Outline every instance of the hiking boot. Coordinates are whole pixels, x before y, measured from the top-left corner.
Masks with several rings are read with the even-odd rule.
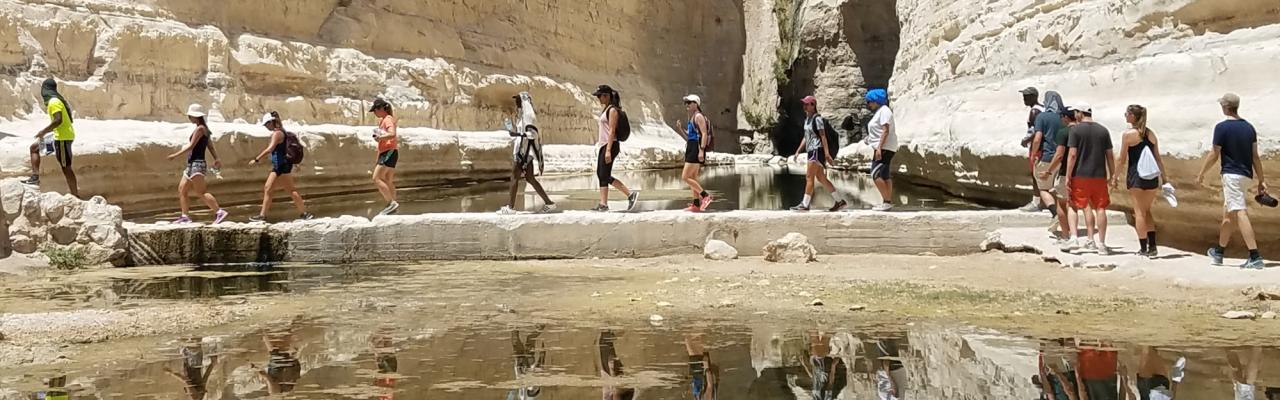
[[[638,201],[639,191],[637,190],[633,190],[627,199],[628,203],[626,210],[629,211],[633,211]]]
[[[1245,269],[1250,269],[1261,270],[1265,268],[1265,263],[1261,257],[1250,257],[1244,264],[1240,265],[1240,268]]]
[[[700,211],[705,211],[713,201],[714,197],[710,194],[706,194],[708,195],[700,199],[700,203],[699,205]]]
[[[248,219],[252,222],[266,222],[266,217],[262,215],[255,215],[251,217]]]
[[[517,211],[508,206],[502,206],[496,213],[500,215],[512,215],[517,214]]]
[[[226,219],[229,214],[225,209],[219,209],[215,214],[215,219],[213,224],[218,224],[222,222]]]
[[[314,215],[308,212],[304,212],[299,216],[299,220],[311,220],[315,218]]]
[[[188,215],[183,214],[178,218],[171,223],[177,224],[181,224],[190,223],[192,222]]]
[[[889,203],[882,203],[876,205],[872,207],[872,211],[876,211],[881,212],[890,211],[893,207],[893,205]]]
[[[848,203],[844,200],[839,200],[827,211],[832,212],[837,212],[847,207]]]
[[[590,211],[603,212],[608,212],[610,207],[606,204],[598,204],[597,206],[589,210]]]
[[[810,210],[809,206],[808,206],[802,204],[798,205],[797,205],[790,208],[791,211],[806,212]]]
[[[549,203],[547,204],[546,204],[541,208],[539,212],[542,213],[551,213],[556,211],[557,207],[555,203]]]
[[[1211,248],[1207,251],[1207,255],[1211,260],[1211,265],[1218,266],[1223,265],[1224,255],[1222,251],[1216,248]]]
[[[33,175],[28,178],[28,179],[21,181],[22,184],[27,185],[39,185],[39,176],[37,175]]]
[[[377,215],[388,215],[396,213],[400,205],[396,201],[392,201]]]
[[[1028,212],[1039,212],[1041,209],[1040,201],[1037,199],[1033,199],[1032,201],[1018,209],[1019,211]]]

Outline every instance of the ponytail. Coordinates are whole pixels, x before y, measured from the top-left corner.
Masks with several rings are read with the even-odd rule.
[[[1150,131],[1148,127],[1148,116],[1147,109],[1143,106],[1134,104],[1127,107],[1127,112],[1134,116],[1135,120],[1132,127],[1137,130],[1141,139],[1143,140],[1147,140]]]

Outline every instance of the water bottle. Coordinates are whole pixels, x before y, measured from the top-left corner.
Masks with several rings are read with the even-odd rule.
[[[42,139],[43,143],[43,156],[47,156],[51,155],[55,153],[54,140],[52,136],[47,136]]]
[[[216,179],[221,180],[224,178],[221,174],[220,169],[216,167],[210,166],[209,169],[209,173]]]
[[[373,128],[372,132],[373,138],[375,141],[380,137],[383,132],[384,131],[380,128]]]
[[[507,131],[511,132],[515,132],[515,130],[512,121],[508,118],[509,119],[504,119],[504,126]]]

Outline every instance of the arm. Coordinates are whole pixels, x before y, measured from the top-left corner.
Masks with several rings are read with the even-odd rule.
[[[803,149],[805,149],[807,144],[807,137],[803,137],[801,142],[794,154],[797,157],[801,154],[803,153]]]
[[[1158,167],[1161,173],[1159,180],[1162,182],[1168,182],[1168,177],[1165,176],[1166,172],[1158,145],[1158,141],[1154,133],[1148,132],[1148,138],[1151,143],[1151,150]]]
[[[181,155],[189,152],[193,149],[196,144],[204,134],[204,127],[197,127],[197,128],[191,137],[189,143],[177,152],[176,152],[166,157],[171,160]]]
[[[694,121],[700,134],[699,159],[705,161],[705,155],[710,139],[708,134],[707,136],[709,122],[703,114],[699,113],[695,117]]]
[[[1056,148],[1055,154],[1048,167],[1041,177],[1042,178],[1047,178],[1054,171],[1058,170],[1060,166],[1065,163],[1066,154],[1068,151],[1066,146],[1059,145]]]
[[[608,142],[606,143],[604,155],[605,157],[606,163],[612,163],[612,148],[613,144],[616,140],[617,125],[619,121],[618,111],[616,107],[611,107],[609,111],[609,127]]]
[[[273,151],[279,144],[283,142],[284,136],[282,131],[277,130],[273,132],[271,137],[270,144],[258,155],[249,163],[252,164],[256,164],[259,160],[267,155]]]
[[[207,146],[209,153],[213,156],[214,160],[214,168],[221,168],[222,164],[218,155],[215,148],[213,139],[211,136]]]
[[[53,115],[51,119],[51,123],[47,126],[39,131],[36,136],[37,139],[43,138],[44,135],[52,131],[62,124],[63,120],[63,113],[60,112]]]
[[[1059,383],[1063,386],[1069,400],[1077,400],[1078,398],[1075,390],[1071,390],[1071,386],[1067,386],[1069,383],[1064,375],[1055,368],[1053,368],[1052,371],[1054,375],[1057,379]]]
[[[393,116],[390,115],[385,118],[389,118],[391,123],[389,128],[384,131],[380,136],[379,134],[378,141],[383,141],[395,138],[397,137],[397,130],[398,120]]]
[[[1105,157],[1107,172],[1107,179],[1114,184],[1118,182],[1119,176],[1115,167],[1116,158],[1113,150],[1109,149],[1105,151]]]
[[[1121,151],[1119,157],[1112,168],[1112,171],[1119,171],[1127,168],[1128,158],[1128,151]],[[1122,142],[1122,148],[1127,149],[1130,145],[1130,134],[1126,133],[1123,137]],[[1113,187],[1118,185],[1119,178],[1119,174],[1112,174],[1109,180],[1109,182]]]
[[[1078,148],[1070,148],[1068,157],[1067,166],[1067,172],[1066,176],[1067,178],[1068,186],[1070,186],[1075,173],[1075,169],[1078,159]]]
[[[1221,147],[1216,145],[1215,145],[1207,158],[1206,158],[1201,170],[1198,174],[1196,180],[1197,185],[1203,185],[1204,176],[1212,167],[1216,163],[1217,163],[1221,155]]]
[[[1257,143],[1255,142],[1253,146],[1253,160],[1255,179],[1258,184],[1257,191],[1261,193],[1266,191],[1266,187],[1264,171],[1262,160],[1259,152]]]
[[[875,159],[877,160],[881,159],[881,155],[883,150],[884,145],[888,140],[889,136],[895,134],[892,130],[892,126],[889,124],[884,124],[883,127],[885,133],[883,138],[881,138],[877,147],[875,155]]]
[[[829,162],[833,161],[833,158],[831,156],[830,147],[828,142],[827,133],[826,129],[830,129],[828,128],[824,120],[823,126],[819,134],[819,138],[823,153],[828,161]],[[817,125],[816,121],[814,125]]]
[[[1033,162],[1037,160],[1041,152],[1039,150],[1044,138],[1044,133],[1038,129],[1037,129],[1034,134],[1030,148],[1029,157]]]

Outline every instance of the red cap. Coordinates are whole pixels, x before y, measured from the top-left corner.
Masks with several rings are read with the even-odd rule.
[[[803,97],[802,102],[804,104],[816,104],[817,100],[814,96],[808,96],[804,98]]]

